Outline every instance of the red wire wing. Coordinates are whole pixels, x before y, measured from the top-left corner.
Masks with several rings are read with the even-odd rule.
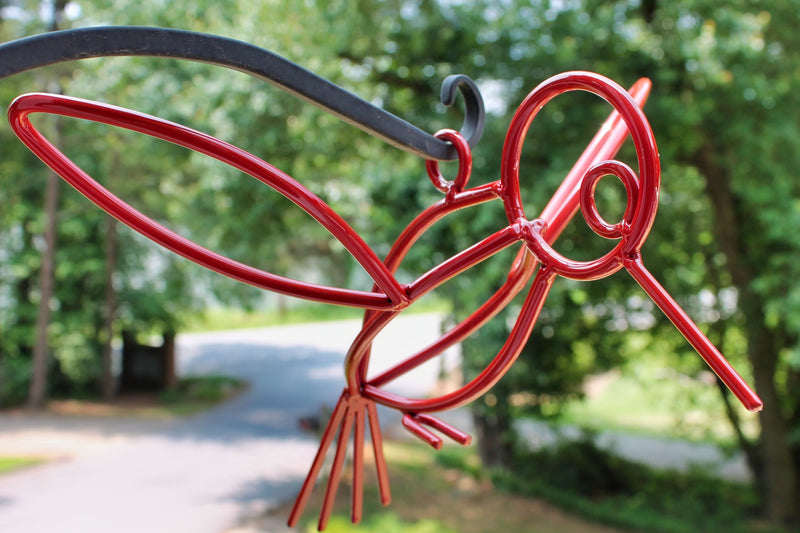
[[[9,119],[16,134],[32,151],[59,175],[106,212],[157,243],[205,267],[257,287],[301,298],[336,304],[366,308],[386,309],[407,305],[407,299],[401,287],[381,261],[352,228],[325,203],[301,184],[278,169],[247,152],[203,133],[148,115],[106,104],[59,95],[29,94],[18,97],[9,108]],[[275,275],[246,265],[209,250],[173,232],[135,209],[117,197],[88,175],[41,135],[29,121],[31,113],[49,113],[99,122],[136,131],[180,145],[218,159],[260,180],[286,197],[312,216],[335,236],[374,279],[379,291],[367,292],[317,285]]]

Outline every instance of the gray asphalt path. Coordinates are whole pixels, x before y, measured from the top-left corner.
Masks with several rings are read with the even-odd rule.
[[[73,419],[63,423],[56,418],[0,415],[0,450],[4,441],[34,442],[30,435],[49,438],[52,450],[59,449],[57,440],[74,438],[79,449],[82,435],[91,450],[77,449],[73,456],[1,477],[0,482],[0,532],[29,533],[144,533],[221,533],[244,519],[295,496],[317,449],[317,439],[298,430],[298,417],[313,414],[335,402],[343,387],[343,355],[359,328],[359,321],[342,322],[212,334],[185,335],[178,338],[179,373],[222,373],[244,377],[252,384],[246,393],[217,408],[196,417],[170,424],[117,421],[104,428],[97,426],[97,421]],[[399,318],[377,341],[373,358],[375,368],[391,364],[439,336],[439,319],[433,315],[414,315]],[[394,391],[412,396],[425,395],[435,381],[439,368],[436,362],[395,383]],[[444,359],[448,365],[457,363],[457,353],[449,353]]]

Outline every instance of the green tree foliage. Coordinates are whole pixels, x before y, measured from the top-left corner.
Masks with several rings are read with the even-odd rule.
[[[798,277],[799,190],[793,175],[798,155],[798,36],[793,26],[800,9],[796,1],[713,2],[505,0],[501,2],[321,1],[208,2],[204,0],[101,2],[87,0],[70,4],[71,25],[136,24],[184,28],[229,36],[269,48],[429,131],[461,124],[460,104],[445,110],[435,97],[447,74],[464,73],[477,80],[487,100],[489,118],[483,140],[474,151],[473,185],[498,178],[503,140],[514,108],[535,85],[559,71],[583,69],[602,73],[627,87],[643,76],[654,80],[646,109],[659,143],[663,170],[660,212],[642,255],[648,267],[746,375],[747,363],[766,406],[757,443],[739,436],[757,476],[769,517],[784,521],[797,520],[798,450],[800,291],[789,281]],[[181,122],[245,148],[297,178],[339,211],[381,256],[414,214],[440,197],[425,177],[422,163],[257,80],[209,66],[169,60],[119,58],[59,67],[68,93],[107,101]],[[330,235],[300,211],[256,181],[195,154],[133,134],[64,121],[65,151],[90,173],[145,212],[208,247],[276,273],[366,289],[370,282]],[[566,398],[580,397],[584,377],[646,353],[644,344],[675,351],[674,364],[682,373],[699,374],[705,367],[630,278],[623,273],[595,283],[557,281],[526,350],[509,373],[476,408],[487,462],[509,462],[514,442],[511,420],[523,413],[554,417]],[[44,169],[3,128],[0,209],[0,346],[5,374],[3,394],[24,387],[37,299]],[[107,228],[104,215],[66,187],[62,201],[52,347],[71,382],[94,383],[103,334]],[[217,278],[120,230],[115,280],[117,329],[174,329],[198,291],[232,301],[257,302],[259,292]],[[523,199],[530,217],[541,209],[610,109],[599,98],[569,93],[548,104],[530,129],[521,160]],[[506,224],[502,208],[494,204],[449,217],[421,239],[404,265],[400,277],[412,278]],[[455,320],[462,319],[503,282],[515,250],[447,283],[440,292],[452,300]],[[481,371],[506,339],[518,301],[462,346],[468,375]],[[555,248],[577,260],[595,257],[610,246],[577,220],[566,229]],[[35,3],[5,2],[16,7],[0,26],[4,40],[44,30]],[[23,90],[41,90],[41,76],[34,73],[3,81],[0,91],[4,105]],[[625,194],[605,181],[597,190],[606,219],[622,211]],[[636,162],[628,146],[619,159]],[[455,164],[442,164],[444,175],[455,173]],[[726,412],[735,426],[739,414],[732,408]]]

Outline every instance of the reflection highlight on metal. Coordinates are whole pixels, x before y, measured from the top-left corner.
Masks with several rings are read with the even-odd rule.
[[[9,119],[16,135],[54,171],[107,213],[159,244],[199,264],[227,276],[264,289],[304,299],[365,309],[362,328],[345,357],[345,385],[321,438],[320,446],[288,520],[290,525],[297,524],[334,440],[336,444],[319,520],[320,530],[328,523],[352,435],[352,520],[357,523],[362,515],[365,434],[370,432],[382,503],[389,504],[391,497],[376,404],[401,411],[403,427],[436,449],[443,445],[443,435],[465,446],[472,437],[431,415],[469,403],[489,390],[514,363],[528,339],[554,281],[559,276],[582,281],[598,280],[625,268],[748,410],[760,410],[763,403],[643,264],[641,250],[656,216],[660,183],[660,164],[654,135],[641,108],[649,94],[650,82],[641,79],[628,91],[600,75],[587,72],[569,72],[549,78],[534,89],[521,104],[511,122],[504,145],[499,180],[468,188],[472,165],[470,141],[457,131],[443,130],[433,137],[454,151],[459,164],[457,176],[450,182],[441,174],[435,156],[426,161],[427,176],[444,197],[416,216],[400,235],[382,261],[344,219],[299,182],[258,157],[211,136],[162,119],[107,104],[58,95],[36,93],[19,96],[9,108]],[[37,112],[83,119],[132,130],[198,151],[243,171],[286,197],[320,223],[351,253],[373,279],[372,290],[357,290],[313,284],[280,276],[237,262],[188,240],[128,205],[66,157],[35,128],[29,117]],[[520,156],[527,132],[538,111],[556,96],[571,91],[586,91],[604,98],[614,109],[539,216],[528,218],[520,196]],[[369,363],[373,340],[401,312],[431,290],[512,245],[519,247],[504,284],[468,317],[431,344],[376,376],[369,376]],[[388,392],[384,386],[474,333],[511,302],[532,278],[532,284],[506,342],[483,372],[459,388],[435,398],[407,398]],[[492,201],[502,201],[509,224],[431,269],[410,283],[400,284],[394,276],[408,252],[425,231],[451,213]],[[594,233],[617,242],[608,253],[591,261],[576,261],[559,254],[552,246],[578,210]],[[594,196],[600,178],[611,175],[622,181],[628,197],[622,220],[610,224],[599,215]],[[469,78],[454,78],[445,83],[443,98],[452,100],[458,86],[466,97],[479,100],[466,106],[484,113],[479,94]],[[630,133],[636,151],[638,174],[626,164],[612,159]],[[468,117],[462,130],[475,141],[483,127]]]

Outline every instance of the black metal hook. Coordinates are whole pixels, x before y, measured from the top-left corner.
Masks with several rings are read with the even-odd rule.
[[[0,44],[0,78],[53,64],[87,58],[118,56],[147,56],[176,58],[203,62],[238,70],[262,79],[405,151],[427,159],[452,160],[457,158],[454,145],[441,140],[321,77],[272,52],[244,42],[219,36],[166,28],[130,27],[92,27],[46,33]],[[442,88],[442,102],[448,106],[454,101],[456,88],[460,90],[466,101],[466,116],[461,132],[473,147],[482,135],[485,113],[482,98],[475,83],[464,75],[447,77]]]
[[[470,147],[474,147],[482,136],[485,124],[485,111],[483,99],[477,86],[473,80],[464,74],[449,75],[444,81],[442,85],[440,98],[443,105],[449,106],[455,103],[456,91],[460,90],[465,99],[465,117],[460,133],[467,141]]]

